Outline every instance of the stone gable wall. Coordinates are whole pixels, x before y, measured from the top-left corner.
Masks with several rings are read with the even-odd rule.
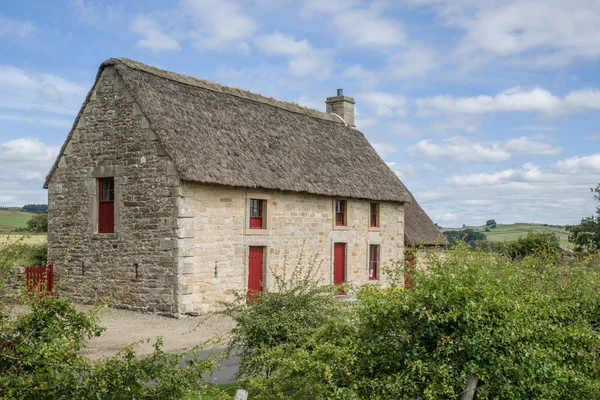
[[[49,208],[49,263],[55,264],[62,292],[77,300],[87,301],[118,292],[113,302],[119,307],[177,315],[180,294],[176,259],[178,247],[175,235],[179,179],[171,162],[166,156],[140,109],[127,92],[123,82],[113,67],[108,67],[103,72],[51,179],[48,186]],[[97,178],[115,177],[115,233],[97,234]]]
[[[289,268],[296,267],[301,252],[305,260],[316,254],[322,283],[333,283],[333,242],[347,242],[347,258],[346,273],[347,281],[356,284],[371,283],[386,286],[381,272],[379,281],[368,281],[368,244],[380,244],[382,265],[389,264],[389,260],[403,259],[404,244],[404,205],[396,203],[380,202],[380,228],[369,228],[369,200],[347,199],[348,216],[347,227],[334,227],[334,199],[330,197],[277,191],[257,190],[184,182],[180,188],[178,228],[179,263],[183,276],[181,310],[185,313],[202,313],[218,308],[218,301],[234,301],[234,291],[246,291],[247,283],[248,246],[265,246],[265,284],[272,287],[273,277],[271,270],[281,271],[285,263]],[[267,225],[265,230],[248,230],[249,198],[264,199],[267,203],[266,215]]]

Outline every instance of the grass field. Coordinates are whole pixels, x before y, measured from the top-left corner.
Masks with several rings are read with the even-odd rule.
[[[536,232],[554,232],[559,238],[561,246],[566,247],[572,247],[568,242],[568,234],[563,227],[549,226],[539,224],[519,223],[515,224],[498,224],[496,228],[489,231],[491,232],[485,232],[485,226],[466,226],[462,228],[442,228],[442,231],[459,231],[467,229],[471,229],[485,234],[489,242],[499,242],[515,240],[531,231]]]
[[[16,228],[23,228],[27,227],[27,222],[30,218],[36,214],[32,213],[13,210],[0,210],[0,233],[7,233],[11,231]]]
[[[1,247],[9,243],[13,243],[20,240],[25,244],[32,244],[47,243],[47,234],[43,233],[39,234],[10,234],[12,235],[4,234],[0,234],[0,247]]]

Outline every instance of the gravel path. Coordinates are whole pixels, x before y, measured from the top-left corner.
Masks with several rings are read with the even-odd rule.
[[[158,336],[163,336],[164,352],[174,352],[191,348],[208,340],[215,339],[215,341],[207,344],[206,348],[222,348],[226,345],[217,341],[218,337],[224,338],[234,326],[234,322],[230,319],[219,315],[183,318],[179,319],[118,309],[109,309],[103,312],[100,325],[107,328],[101,336],[90,340],[87,347],[82,353],[93,359],[98,359],[114,355],[122,348],[133,343],[143,341],[134,347],[139,354],[147,354],[153,351],[152,345]],[[87,306],[78,305],[77,308],[81,310],[88,310]]]

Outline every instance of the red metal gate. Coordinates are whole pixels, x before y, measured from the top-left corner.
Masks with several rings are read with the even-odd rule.
[[[334,285],[339,285],[345,283],[346,251],[346,243],[334,243]],[[343,294],[344,292],[340,289],[337,294]]]
[[[26,288],[28,293],[33,294],[39,294],[40,298],[44,297],[52,294],[53,286],[53,265],[49,265],[45,266],[35,266],[25,267]]]
[[[250,246],[249,249],[248,274],[248,289],[246,302],[249,303],[256,301],[263,289],[262,287],[263,269],[263,261],[264,247]]]

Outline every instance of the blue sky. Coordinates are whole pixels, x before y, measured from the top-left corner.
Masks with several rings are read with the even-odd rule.
[[[46,202],[46,192],[40,187],[103,60],[112,57],[126,57],[163,68],[207,79],[323,110],[325,97],[333,96],[338,87],[356,100],[356,124],[435,221],[444,226],[480,224],[493,217],[498,223],[535,222],[558,224],[575,223],[594,212],[595,205],[589,189],[600,182],[600,2],[584,0],[504,0],[415,0],[393,1],[328,0],[313,1],[257,0],[106,1],[96,0],[33,1],[5,0],[0,6],[0,206]]]

